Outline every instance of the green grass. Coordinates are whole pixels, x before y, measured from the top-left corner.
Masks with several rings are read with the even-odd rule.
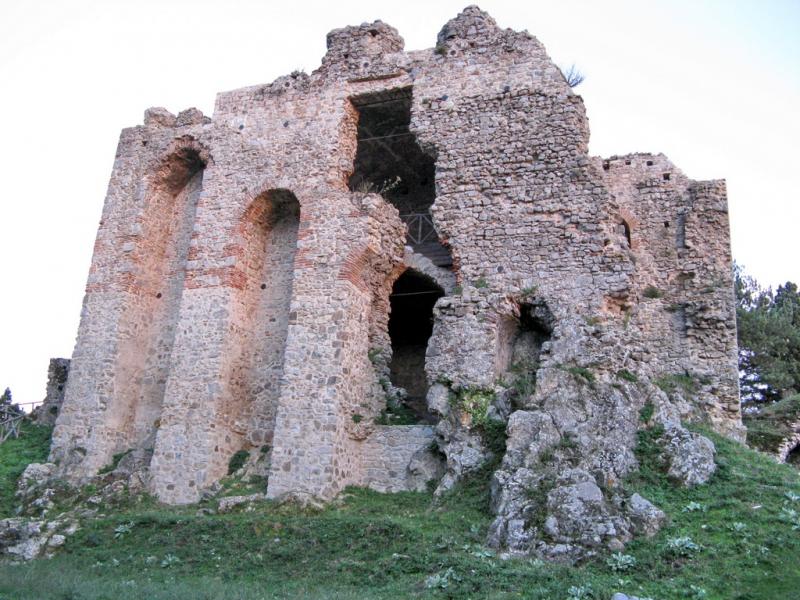
[[[16,490],[16,481],[29,463],[46,461],[49,451],[51,429],[48,427],[35,425],[25,420],[21,425],[19,438],[11,438],[0,444],[0,518],[4,518],[12,515],[16,505],[14,501],[14,494]]]
[[[131,448],[127,450],[113,455],[111,463],[101,468],[98,472],[100,475],[113,472],[118,466],[122,459],[133,451]]]
[[[595,382],[595,375],[588,368],[575,366],[569,366],[567,367],[562,367],[564,370],[574,376],[576,379],[585,383],[592,384]]]
[[[693,377],[686,373],[675,373],[661,376],[654,381],[655,385],[668,394],[672,393],[679,389],[685,393],[691,395],[697,390],[697,383]]]
[[[638,380],[638,376],[630,371],[626,369],[621,369],[617,371],[616,376],[619,378],[629,382],[636,383]]]
[[[501,560],[483,546],[491,516],[488,511],[490,467],[481,471],[437,503],[426,493],[381,494],[349,488],[337,502],[319,512],[265,502],[252,511],[198,517],[195,507],[128,508],[84,524],[56,558],[16,566],[0,565],[0,600],[240,599],[295,598],[324,599],[467,598],[567,600],[569,587],[590,586],[594,600],[607,600],[615,590],[660,600],[704,597],[713,600],[749,600],[791,598],[800,588],[800,570],[796,567],[800,548],[800,531],[793,529],[792,509],[800,513],[800,477],[796,471],[710,433],[718,448],[718,470],[708,485],[683,490],[668,483],[656,457],[658,430],[642,431],[637,450],[643,469],[624,484],[628,492],[637,491],[666,511],[670,522],[654,538],[634,540],[625,551],[636,563],[620,573],[607,564],[608,555],[574,568],[527,559]],[[684,556],[669,548],[669,540],[688,537],[701,548]]]

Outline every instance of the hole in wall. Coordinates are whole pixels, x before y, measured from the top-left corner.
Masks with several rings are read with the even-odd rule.
[[[628,247],[632,247],[631,234],[631,229],[629,223],[625,219],[621,219],[621,222],[619,226],[619,232],[623,234],[626,239]]]
[[[646,160],[646,166],[653,166],[654,162],[652,160],[648,160],[647,162]]]
[[[664,173],[663,176],[663,180],[668,181],[671,179],[671,174],[669,173]]]
[[[508,318],[499,325],[498,332],[496,370],[511,387],[515,397],[515,405],[520,406],[531,395],[535,392],[536,374],[540,366],[543,344],[551,339],[555,323],[555,319],[544,301],[537,300],[519,305],[519,318]]]
[[[676,248],[681,249],[686,248],[686,214],[680,213],[677,218],[676,231]]]
[[[406,243],[418,253],[425,255],[440,267],[452,267],[452,259],[449,250],[440,240],[431,219],[430,209],[435,199],[435,160],[423,151],[410,129],[411,119],[412,88],[407,87],[350,98],[359,115],[357,131],[357,147],[353,170],[348,182],[350,191],[379,193],[397,208],[408,229]]]
[[[407,394],[406,404],[420,421],[431,422],[435,421],[434,417],[428,413],[426,399],[428,384],[425,372],[425,359],[428,342],[433,330],[433,309],[437,300],[444,295],[444,291],[430,278],[412,269],[408,269],[395,281],[390,298],[389,334],[392,350],[392,359],[390,365],[390,376],[392,384],[406,390]]]

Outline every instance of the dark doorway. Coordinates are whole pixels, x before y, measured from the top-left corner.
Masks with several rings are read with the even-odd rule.
[[[448,267],[452,265],[452,259],[448,249],[440,241],[431,219],[429,210],[435,199],[435,160],[423,151],[410,129],[412,94],[411,88],[400,88],[352,98],[351,102],[358,112],[357,149],[353,172],[349,180],[350,191],[372,192],[379,193],[398,209],[401,217],[408,227],[407,244],[417,252],[426,255],[438,266]]]
[[[428,277],[409,269],[399,277],[395,283],[390,298],[391,310],[389,322],[389,331],[392,348],[392,360],[390,364],[391,380],[394,385],[407,391],[406,406],[412,410],[419,421],[434,421],[427,409],[426,397],[428,386],[425,370],[425,358],[428,341],[433,331],[433,308],[437,300],[444,295],[443,290]]]

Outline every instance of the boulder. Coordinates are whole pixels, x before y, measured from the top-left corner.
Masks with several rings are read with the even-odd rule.
[[[716,450],[712,441],[702,435],[688,431],[682,427],[671,427],[666,429],[661,439],[664,456],[668,465],[668,476],[673,480],[687,487],[706,483],[716,469],[714,458]]]

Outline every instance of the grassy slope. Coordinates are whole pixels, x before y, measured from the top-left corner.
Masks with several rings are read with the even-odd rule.
[[[657,599],[696,598],[748,600],[790,598],[800,590],[800,531],[793,529],[791,509],[800,512],[800,501],[788,496],[800,493],[798,472],[716,436],[719,470],[709,485],[690,490],[678,489],[667,483],[653,460],[652,441],[644,434],[640,444],[643,471],[627,485],[655,502],[670,515],[670,522],[654,539],[634,541],[626,551],[637,559],[635,568],[616,573],[602,559],[574,568],[521,559],[501,561],[481,546],[488,525],[486,477],[474,479],[436,507],[428,494],[410,493],[387,495],[350,489],[339,504],[316,513],[267,503],[255,511],[224,515],[196,516],[196,507],[170,508],[147,505],[95,520],[69,540],[64,552],[52,559],[13,567],[0,565],[0,599],[126,599],[389,598],[570,598],[569,587],[589,587],[593,592],[582,597],[608,600],[615,590]],[[686,557],[677,556],[666,547],[668,539],[687,535],[702,548]],[[439,574],[436,587],[426,586],[426,578]],[[115,535],[115,528],[126,523],[131,531]]]
[[[0,518],[11,516],[15,507],[14,500],[14,494],[18,477],[29,463],[46,461],[49,450],[51,429],[47,427],[40,427],[27,422],[22,422],[20,438],[10,438],[0,445]]]

